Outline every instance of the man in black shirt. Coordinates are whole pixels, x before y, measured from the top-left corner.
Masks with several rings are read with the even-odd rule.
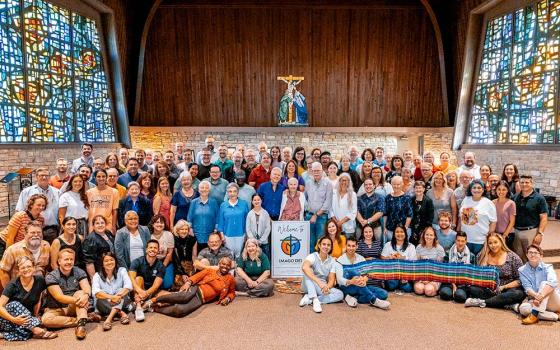
[[[527,262],[526,251],[531,244],[540,246],[543,234],[547,225],[548,207],[547,203],[544,197],[538,193],[534,191],[533,180],[531,176],[527,175],[521,175],[519,182],[522,191],[514,198],[516,205],[515,239],[513,244],[515,253],[517,253],[524,263]]]
[[[153,238],[147,242],[146,255],[132,261],[129,272],[129,276],[132,282],[134,291],[134,297],[136,305],[135,317],[136,321],[141,322],[145,319],[144,313],[144,309],[150,310],[150,303],[143,303],[153,297],[157,296],[159,290],[163,282],[163,277],[165,273],[165,268],[162,263],[156,258],[159,251],[159,242]]]
[[[89,298],[91,295],[91,288],[87,278],[87,274],[79,268],[74,266],[75,252],[69,248],[64,248],[58,254],[58,269],[52,271],[45,278],[48,292],[42,322],[47,328],[59,328],[76,327],[75,334],[80,341],[86,337],[86,332],[85,325],[88,321],[88,316]],[[92,315],[90,321],[99,321],[100,317],[96,315]]]

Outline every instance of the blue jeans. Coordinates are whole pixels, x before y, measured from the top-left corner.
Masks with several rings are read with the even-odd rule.
[[[262,251],[262,253],[266,255],[269,260],[271,259],[270,254],[270,244],[261,244],[260,247]]]
[[[174,282],[174,268],[172,263],[168,263],[170,264],[165,268],[165,273],[163,278],[162,289],[167,290],[171,288],[173,286]]]
[[[393,291],[399,289],[400,289],[404,292],[409,293],[413,291],[413,286],[412,282],[402,283],[402,281],[400,280],[388,280],[386,281],[385,282],[385,286],[387,291]]]
[[[355,297],[358,301],[358,303],[363,304],[373,303],[377,299],[386,300],[388,297],[388,293],[381,288],[373,286],[369,286],[361,287],[353,285],[348,286],[339,286],[343,293]]]
[[[468,247],[470,251],[475,257],[476,258],[477,256],[483,248],[484,244],[468,243],[467,242],[467,247]]]
[[[334,303],[339,302],[343,299],[344,295],[343,295],[342,291],[336,288],[330,288],[329,294],[323,294],[320,287],[314,282],[306,276],[304,274],[303,280],[303,284],[304,290],[309,298],[312,299],[317,297],[322,304]]]
[[[315,223],[310,223],[310,238],[309,242],[310,246],[310,251],[312,254],[315,250],[315,247],[318,239],[325,235],[326,229],[326,225],[328,218],[326,213],[320,216],[317,216]],[[313,215],[312,213],[306,212],[305,217],[305,221],[309,221]]]

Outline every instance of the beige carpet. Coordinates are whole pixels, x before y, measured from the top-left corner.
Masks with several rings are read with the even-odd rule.
[[[183,319],[174,319],[155,314],[147,314],[146,322],[139,324],[132,322],[127,326],[116,324],[111,332],[103,332],[99,324],[88,325],[88,337],[82,342],[75,341],[73,330],[62,330],[58,339],[47,341],[34,340],[20,343],[0,342],[0,349],[50,349],[63,350],[94,349],[98,350],[111,349],[167,349],[361,349],[377,349],[381,348],[402,349],[511,349],[556,349],[560,343],[560,323],[542,322],[534,326],[522,326],[517,316],[508,311],[487,309],[465,308],[461,305],[410,295],[399,296],[390,293],[391,311],[384,311],[361,305],[356,309],[352,309],[343,304],[325,305],[322,314],[315,314],[310,307],[298,308],[299,296],[276,293],[272,298],[264,299],[237,298],[230,306],[206,305],[195,313]]]

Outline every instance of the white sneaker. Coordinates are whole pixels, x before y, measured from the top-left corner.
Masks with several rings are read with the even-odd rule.
[[[138,306],[135,311],[135,320],[138,322],[143,322],[145,319],[144,310],[140,307]]]
[[[348,306],[354,308],[358,306],[358,302],[356,298],[350,295],[346,295],[346,297],[344,299]]]
[[[376,298],[375,302],[371,303],[370,302],[370,306],[379,308],[384,310],[388,310],[390,308],[391,304],[389,301],[378,299],[380,298]]]
[[[482,299],[474,298],[468,298],[465,302],[465,307],[485,307],[485,303]]]
[[[311,304],[311,301],[307,294],[305,294],[300,301],[299,304],[300,307],[303,307]]]
[[[313,305],[313,311],[316,313],[321,313],[322,311],[321,303],[317,297],[315,298],[314,298],[312,303]]]

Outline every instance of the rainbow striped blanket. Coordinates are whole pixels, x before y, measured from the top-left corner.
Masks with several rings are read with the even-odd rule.
[[[468,264],[439,262],[434,260],[370,260],[364,262],[352,265],[344,265],[344,273],[351,276],[362,275],[368,275],[371,279],[384,280],[432,281],[446,283],[454,283],[458,285],[472,285],[486,288],[495,289],[499,284],[499,272],[495,267],[479,266]]]

